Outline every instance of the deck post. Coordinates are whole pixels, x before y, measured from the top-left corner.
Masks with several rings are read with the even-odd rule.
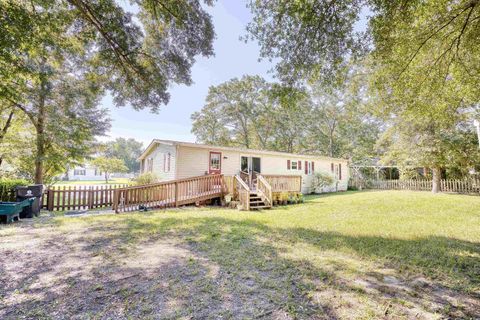
[[[174,203],[175,207],[178,207],[178,182],[175,182],[174,187],[175,185],[174,189],[175,187],[175,194]]]

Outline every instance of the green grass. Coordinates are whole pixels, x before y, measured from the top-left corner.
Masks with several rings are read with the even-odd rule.
[[[96,180],[88,181],[90,180],[87,180],[83,181],[59,181],[54,184],[55,186],[72,185],[106,185],[105,180]],[[109,179],[108,185],[109,184],[130,184],[131,180],[127,178],[112,178],[114,179]]]
[[[91,258],[82,262],[88,272],[77,276],[81,285],[95,291],[118,292],[93,309],[106,317],[119,317],[105,305],[119,303],[120,297],[124,306],[122,316],[136,318],[140,317],[185,318],[193,317],[206,318],[326,318],[358,319],[385,318],[480,318],[480,197],[453,195],[434,195],[424,192],[380,191],[376,192],[352,192],[306,197],[306,203],[257,212],[247,212],[218,208],[191,208],[143,213],[95,216],[83,218],[53,217],[33,224],[39,241],[45,236],[61,239],[66,251],[74,249],[75,256],[85,254]],[[24,237],[29,228],[15,226],[0,228],[0,242],[7,237]],[[143,276],[127,280],[127,285],[117,281],[112,284],[112,278],[138,272]],[[57,302],[62,310],[70,304],[57,297]],[[45,303],[46,313],[56,311]],[[48,255],[41,251],[31,251],[34,255]],[[43,305],[37,301],[31,308],[39,308]],[[68,237],[74,237],[70,247]],[[58,265],[54,272],[61,273]],[[56,286],[49,284],[49,291]],[[49,261],[43,256],[40,261]]]

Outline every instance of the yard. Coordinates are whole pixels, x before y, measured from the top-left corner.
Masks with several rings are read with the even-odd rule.
[[[75,218],[58,215],[0,227],[0,319],[37,318],[125,319],[132,318],[190,319],[227,318],[301,319],[438,318],[480,318],[480,197],[453,195],[432,195],[426,192],[379,191],[375,192],[353,192],[307,197],[305,204],[281,207],[259,212],[246,212],[217,208],[191,208],[163,211]]]

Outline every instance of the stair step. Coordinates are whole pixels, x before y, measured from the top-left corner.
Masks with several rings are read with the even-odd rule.
[[[265,205],[261,206],[251,206],[250,209],[269,209],[272,207],[270,206]]]
[[[262,200],[259,200],[255,201],[250,201],[250,204],[264,204],[264,201]]]

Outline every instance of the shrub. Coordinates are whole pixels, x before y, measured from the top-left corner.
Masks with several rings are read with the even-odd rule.
[[[154,173],[148,172],[140,175],[135,179],[135,184],[138,185],[142,185],[155,183],[160,181],[160,178]]]
[[[28,185],[29,183],[27,180],[23,179],[16,179],[0,178],[0,201],[15,201],[15,196],[14,191],[15,187]]]
[[[336,182],[335,178],[329,173],[323,172],[316,172],[312,180],[312,184],[311,186],[315,193],[316,192],[322,192],[325,187],[329,187],[334,185]]]

